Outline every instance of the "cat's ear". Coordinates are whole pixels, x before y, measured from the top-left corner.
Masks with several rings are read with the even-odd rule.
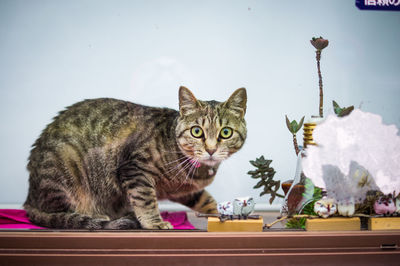
[[[240,88],[235,91],[225,103],[224,105],[232,111],[242,118],[243,118],[246,112],[247,104],[247,96],[246,89],[244,88]]]
[[[182,85],[179,89],[179,108],[181,116],[189,115],[189,114],[197,112],[199,105],[198,101],[193,94],[189,89],[183,86]]]

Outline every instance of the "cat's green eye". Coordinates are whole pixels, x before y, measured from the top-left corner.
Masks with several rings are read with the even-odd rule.
[[[196,126],[195,126],[191,128],[191,133],[193,137],[197,138],[201,138],[203,135],[203,131],[200,127]]]
[[[230,128],[228,127],[226,127],[222,129],[220,133],[220,137],[224,139],[227,139],[231,137],[233,133],[233,130]]]

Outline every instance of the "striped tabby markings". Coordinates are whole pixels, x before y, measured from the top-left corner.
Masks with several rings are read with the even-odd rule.
[[[218,213],[217,208],[217,204],[213,197],[206,191],[204,189],[204,191],[195,205],[194,204],[194,209],[201,213]]]
[[[95,204],[93,203],[92,198],[87,192],[84,188],[87,187],[87,181],[84,174],[85,172],[83,169],[82,160],[76,150],[72,146],[68,145],[64,145],[60,153],[64,163],[65,169],[75,185],[74,186],[73,196],[71,198],[72,204],[76,206],[75,211],[79,213],[95,214],[94,208]]]
[[[157,202],[157,198],[154,186],[144,175],[138,176],[134,179],[135,186],[129,186],[131,187],[128,191],[129,199],[132,206],[135,214],[139,221],[142,227],[148,229],[172,229],[172,225],[168,222],[163,221],[160,215]]]
[[[135,121],[131,121],[128,125],[123,128],[119,130],[117,136],[108,135],[106,138],[105,143],[106,146],[116,146],[116,140],[118,140],[117,142],[118,144],[122,144],[129,136],[133,132],[134,132],[137,127],[136,128],[136,123],[133,122]]]
[[[205,190],[200,190],[202,191],[195,192],[191,194],[180,197],[182,198],[178,198],[172,199],[175,201],[183,204],[195,211],[202,213],[218,213],[217,208],[217,204],[213,197]]]

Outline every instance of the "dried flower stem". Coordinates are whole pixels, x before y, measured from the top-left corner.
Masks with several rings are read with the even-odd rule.
[[[321,50],[317,50],[316,53],[317,66],[319,81],[320,100],[319,105],[319,116],[322,117],[323,117],[323,89],[322,76],[320,68]]]
[[[269,229],[270,228],[275,224],[282,221],[287,219],[289,217],[287,216],[283,216],[285,217],[281,217],[281,218],[276,220],[273,222],[269,224],[265,224],[264,227]]]
[[[310,215],[304,214],[298,214],[300,215],[284,216],[276,220],[269,224],[265,224],[264,227],[265,228],[269,228],[273,226],[273,225],[277,223],[285,220],[289,218],[319,218],[319,216]]]

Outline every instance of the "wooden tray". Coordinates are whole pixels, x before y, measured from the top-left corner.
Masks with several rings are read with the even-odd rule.
[[[323,219],[325,218],[311,219],[307,219],[306,224],[306,230],[309,231],[356,231],[361,229],[361,225],[360,218],[358,217],[346,218],[348,217],[331,217],[333,218],[329,218]]]
[[[368,227],[369,230],[400,230],[400,217],[379,217],[375,218],[369,218]]]
[[[264,223],[262,216],[258,219],[235,220],[229,220],[222,222],[218,218],[214,217],[209,217],[208,219],[207,230],[209,232],[262,232]]]

